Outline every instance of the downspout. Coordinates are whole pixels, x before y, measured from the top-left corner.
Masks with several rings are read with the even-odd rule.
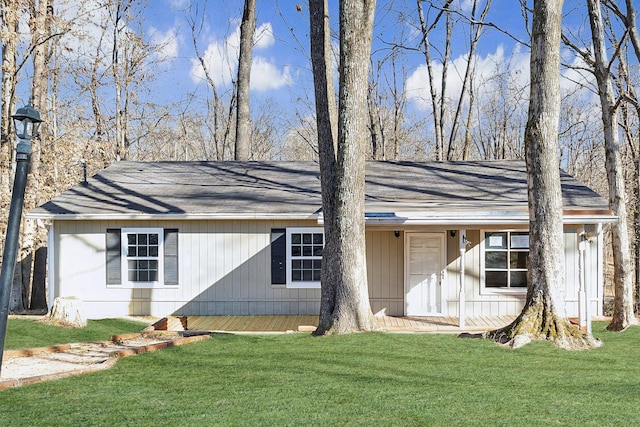
[[[585,288],[585,273],[584,269],[585,261],[585,253],[587,240],[584,226],[578,227],[578,282],[579,286],[578,295],[578,309],[579,327],[583,330],[589,330],[588,324],[590,325],[588,313],[589,302]]]
[[[48,242],[47,259],[47,276],[48,296],[47,307],[52,308],[56,293],[56,282],[55,278],[57,273],[55,269],[55,221],[51,221],[48,225],[48,234],[47,238]]]
[[[465,257],[467,241],[466,236],[466,230],[459,230],[459,254],[460,252],[459,261],[460,259],[459,276],[460,280],[459,287],[459,322],[458,326],[461,328],[465,327],[466,308],[465,293]]]

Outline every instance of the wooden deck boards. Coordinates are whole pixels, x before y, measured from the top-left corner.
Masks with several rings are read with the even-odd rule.
[[[319,316],[285,316],[271,315],[269,316],[188,316],[187,325],[188,330],[236,332],[282,332],[303,330],[308,331],[317,325]],[[493,317],[480,317],[466,318],[466,326],[462,328],[458,327],[458,318],[449,316],[409,317],[382,316],[377,318],[380,329],[384,331],[395,332],[446,332],[453,333],[486,331],[499,328],[508,324],[514,320],[515,316]]]

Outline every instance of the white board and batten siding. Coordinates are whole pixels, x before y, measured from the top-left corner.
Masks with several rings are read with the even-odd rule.
[[[271,283],[271,230],[289,227],[319,227],[316,221],[219,220],[159,221],[66,221],[56,220],[52,229],[53,254],[50,275],[50,296],[75,296],[82,299],[86,318],[118,317],[128,315],[317,315],[319,311],[320,289],[293,289]],[[106,241],[105,233],[108,228],[178,228],[179,262],[179,286],[163,288],[134,288],[107,286],[105,261]],[[369,293],[372,312],[396,316],[406,315],[405,274],[405,241],[409,233],[370,229],[366,231]],[[504,293],[483,291],[481,285],[481,231],[468,229],[466,238],[472,242],[465,254],[465,308],[467,317],[518,315],[524,302],[525,293]],[[457,316],[460,278],[459,238],[446,231],[430,229],[428,233],[440,233],[444,242],[445,268],[440,310],[442,315]],[[567,315],[577,316],[578,275],[577,238],[575,229],[565,229],[567,259]],[[598,264],[601,260],[597,244],[587,245],[585,271],[593,315],[601,314],[602,296],[598,294]]]
[[[471,243],[465,254],[465,313],[467,317],[518,315],[523,308],[527,292],[504,292],[487,290],[482,288],[481,255],[482,234],[480,230],[466,230],[467,238]],[[579,284],[578,247],[579,237],[575,228],[565,227],[564,235],[565,255],[565,285],[566,315],[570,317],[578,317],[578,298]],[[590,313],[595,316],[601,316],[603,296],[598,282],[602,280],[600,266],[602,262],[602,255],[599,248],[603,242],[594,242],[586,246],[585,257],[584,285],[586,289],[590,304]],[[445,315],[458,316],[459,312],[459,302],[460,261],[458,237],[447,235],[447,267],[446,306]]]
[[[320,289],[289,289],[280,285],[271,285],[271,262],[270,245],[272,228],[283,228],[293,224],[276,221],[56,221],[54,229],[56,246],[54,252],[54,295],[77,296],[83,300],[83,306],[89,318],[116,317],[126,315],[258,315],[281,314],[317,314],[319,310]],[[179,232],[179,286],[172,288],[157,288],[135,289],[106,285],[105,256],[105,233],[108,228],[144,227],[177,228]],[[298,222],[294,226],[317,226],[316,221]]]

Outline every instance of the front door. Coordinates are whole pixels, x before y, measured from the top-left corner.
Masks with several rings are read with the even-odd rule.
[[[407,233],[406,245],[405,278],[405,312],[407,316],[415,316],[436,315],[442,313],[442,283],[444,267],[444,233]]]

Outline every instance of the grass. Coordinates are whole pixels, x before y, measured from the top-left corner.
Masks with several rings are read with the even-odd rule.
[[[604,331],[604,324],[595,324],[595,334],[605,342],[602,348],[579,352],[560,350],[547,343],[532,343],[514,352],[484,340],[460,339],[452,335],[424,334],[386,334],[380,333],[314,338],[307,334],[271,335],[214,335],[210,340],[120,360],[114,368],[96,373],[8,390],[0,391],[0,426],[47,425],[151,426],[162,425],[250,425],[263,426],[336,425],[535,426],[568,425],[573,426],[638,425],[637,409],[640,405],[640,327],[619,334]]]
[[[32,348],[67,343],[109,340],[112,335],[119,334],[139,332],[147,325],[137,321],[121,319],[89,320],[85,328],[76,329],[59,327],[33,320],[13,318],[7,322],[5,342],[5,349]]]

